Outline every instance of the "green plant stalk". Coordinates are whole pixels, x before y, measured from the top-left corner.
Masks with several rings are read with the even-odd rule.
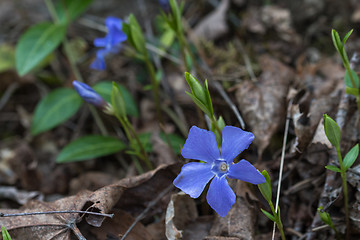
[[[76,64],[69,53],[69,45],[67,40],[65,36],[64,42],[63,42],[65,50],[65,54],[68,60],[69,60],[70,66],[74,74],[78,81],[83,82],[84,82],[82,77],[78,69]],[[95,121],[99,128],[102,135],[107,136],[108,134],[104,124],[99,116],[98,112],[91,106],[89,106],[90,110],[91,113],[94,118]],[[55,23],[59,23],[59,19],[56,13],[52,0],[45,0],[45,3],[52,18]]]
[[[341,172],[342,183],[343,187],[345,211],[346,228],[346,232],[348,235],[350,228],[349,230],[350,225],[349,218],[348,197],[348,192],[346,175],[346,171],[343,166],[343,162],[340,150],[340,146],[336,146],[336,149],[340,166]],[[348,237],[347,238],[348,240]]]
[[[163,121],[161,113],[161,108],[159,94],[159,85],[157,81],[154,67],[150,60],[148,56],[146,56],[145,59],[145,64],[147,69],[150,74],[151,83],[152,87],[153,95],[155,103],[156,113],[157,119],[158,119],[160,124],[163,124]]]
[[[218,123],[214,115],[212,116],[208,116],[210,117],[211,125],[215,126],[216,131],[218,132],[219,136],[222,136],[222,132],[219,126],[218,127]]]
[[[348,62],[345,63],[343,58],[343,63],[346,70],[348,71],[350,78],[352,86],[356,87],[355,81],[351,72],[351,70],[350,66]],[[356,101],[358,109],[359,114],[360,116],[360,97],[358,94],[356,97]]]
[[[130,123],[127,118],[117,116],[117,118],[123,127],[124,130],[126,135],[130,142],[134,141],[135,140],[140,148],[141,154],[138,155],[139,158],[144,161],[144,162],[147,166],[149,169],[153,169],[153,167],[149,159],[144,147]]]
[[[284,240],[286,240],[285,235],[283,230],[283,226],[279,215],[280,214],[276,213],[273,203],[271,201],[269,202],[268,202],[270,207],[273,214],[273,216],[275,216],[277,228],[279,229],[281,235],[281,239]]]

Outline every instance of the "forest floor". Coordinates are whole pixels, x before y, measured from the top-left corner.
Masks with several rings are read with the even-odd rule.
[[[158,19],[160,8],[157,1],[138,0],[134,1],[93,1],[88,10],[69,26],[66,36],[76,45],[77,65],[85,82],[92,86],[103,81],[114,81],[125,87],[131,95],[137,113],[129,118],[137,133],[148,135],[149,147],[148,152],[154,170],[141,163],[142,171],[137,168],[132,158],[124,151],[109,155],[75,162],[57,163],[56,159],[63,148],[81,136],[102,134],[88,104],[83,104],[78,112],[69,119],[56,127],[34,136],[31,132],[32,120],[36,106],[48,93],[60,87],[71,88],[75,76],[61,46],[54,53],[46,65],[23,76],[18,75],[12,64],[16,43],[27,28],[39,22],[52,20],[43,1],[26,0],[22,1],[1,0],[0,8],[0,213],[18,213],[56,211],[88,211],[107,214],[115,213],[113,218],[89,214],[67,213],[10,217],[0,217],[0,225],[5,225],[13,239],[121,239],[129,229],[126,239],[140,240],[181,239],[233,240],[238,239],[271,239],[273,224],[259,209],[271,210],[255,185],[232,179],[229,183],[237,196],[236,202],[226,217],[220,217],[207,205],[205,193],[195,200],[180,192],[172,183],[186,160],[179,153],[191,126],[207,129],[206,119],[185,91],[190,91],[184,76],[185,68],[176,40],[163,55],[158,46],[161,35]],[[321,221],[316,209],[321,206],[328,212],[341,236],[345,233],[345,209],[340,174],[327,170],[326,165],[337,165],[336,151],[325,137],[322,114],[327,114],[337,121],[341,129],[341,148],[343,157],[360,139],[359,115],[354,98],[346,94],[344,80],[345,70],[331,40],[331,29],[336,29],[342,38],[349,30],[354,29],[345,47],[350,59],[360,48],[360,3],[354,0],[261,1],[235,0],[184,1],[183,20],[187,37],[197,61],[193,74],[202,82],[207,78],[216,117],[222,115],[227,125],[240,127],[239,117],[234,109],[238,110],[247,130],[255,134],[255,140],[241,156],[253,164],[259,170],[267,170],[272,180],[273,202],[276,197],[284,135],[287,136],[279,206],[287,239],[336,239],[335,232]],[[122,51],[106,59],[106,70],[98,71],[88,68],[97,53],[92,40],[105,35],[99,29],[108,15],[124,19],[133,12],[145,32],[161,78],[160,93],[163,121],[160,127],[156,115],[149,77],[143,64]],[[348,173],[350,220],[350,239],[360,239],[360,166],[357,160]],[[109,135],[124,140],[124,134],[117,120],[101,112],[97,112]],[[159,133],[164,132],[171,137],[173,148],[169,147]],[[360,71],[360,62],[354,61],[355,71]],[[289,121],[289,130],[285,130],[286,121]],[[281,239],[277,231],[275,239]]]

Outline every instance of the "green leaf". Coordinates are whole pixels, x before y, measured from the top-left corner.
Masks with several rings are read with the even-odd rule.
[[[175,33],[171,28],[167,28],[163,33],[160,38],[161,45],[165,47],[165,48],[169,48],[173,43],[175,39]]]
[[[69,22],[74,20],[87,9],[92,2],[94,0],[59,0],[55,3],[55,7],[56,13],[59,19],[60,23],[68,24]]]
[[[318,213],[321,219],[324,223],[328,225],[332,225],[332,221],[329,214],[330,213],[324,212],[322,207],[319,207],[317,210]]]
[[[73,162],[86,160],[112,154],[120,151],[126,148],[126,145],[118,139],[113,137],[92,135],[93,136],[85,136],[78,139],[72,142],[65,147],[59,154],[56,160],[57,163]]]
[[[346,86],[346,93],[350,95],[352,95],[356,97],[359,95],[359,89],[357,88],[350,88]]]
[[[339,35],[335,29],[332,29],[332,33],[331,31],[332,36],[332,40],[335,47],[340,54],[341,54],[341,49],[342,43],[340,39]]]
[[[140,26],[138,22],[133,14],[130,14],[128,21],[129,22],[125,28],[126,32],[130,34],[129,35],[127,34],[128,38],[129,36],[131,40],[130,42],[133,46],[139,53],[143,55],[147,55],[146,44],[146,42]]]
[[[112,85],[113,85],[112,90],[111,98],[111,102],[114,112],[116,116],[122,118],[122,117],[126,117],[126,113],[125,102],[123,97],[119,88],[115,82],[113,82]]]
[[[340,144],[341,134],[340,129],[337,123],[330,117],[326,114],[323,115],[325,133],[328,139],[331,143],[331,144],[337,148],[341,147],[340,146]]]
[[[153,151],[152,146],[151,139],[150,141],[151,136],[151,133],[147,132],[148,133],[142,133],[138,135],[138,137],[144,148],[146,152],[151,152]],[[135,143],[137,148],[138,148],[136,141]]]
[[[343,166],[345,170],[345,171],[352,166],[356,159],[357,159],[359,152],[359,144],[356,144],[346,155],[344,158],[343,162]]]
[[[7,229],[3,226],[1,226],[2,236],[3,240],[12,240],[9,233],[8,233]]]
[[[180,154],[183,144],[184,146],[185,140],[185,139],[176,134],[167,134],[167,136],[169,139],[171,146],[175,153],[176,154]],[[162,131],[160,135],[160,136],[165,143],[167,143],[166,137],[164,133]]]
[[[176,27],[176,29],[173,29],[179,33],[183,32],[182,31],[181,13],[181,9],[177,3],[177,1],[175,0],[169,0],[170,5],[174,21],[174,27]]]
[[[271,221],[276,222],[276,218],[270,213],[263,209],[260,210],[264,213],[264,215],[268,217]]]
[[[341,172],[341,169],[335,166],[331,165],[326,165],[325,168],[332,171],[337,172]]]
[[[136,103],[131,94],[123,85],[116,83],[123,97],[126,104],[125,106],[126,110],[126,113],[131,116],[138,117],[139,113]],[[112,82],[108,81],[103,81],[94,85],[93,88],[100,95],[108,102],[111,102]]]
[[[192,92],[193,96],[199,100],[200,102],[206,106],[207,104],[207,97],[205,92],[201,84],[200,83],[194,76],[187,72],[185,72],[185,78]]]
[[[0,45],[0,72],[3,72],[11,69],[15,69],[15,52],[14,47],[13,47],[10,45],[5,43]]]
[[[66,32],[66,25],[59,25],[51,23],[41,23],[33,26],[24,33],[21,37],[17,45],[15,57],[17,70],[20,76],[24,75],[33,69],[55,49],[63,40],[65,36]]]
[[[342,46],[344,49],[344,46],[348,38],[349,38],[353,31],[353,29],[351,29],[344,37],[342,42]]]
[[[272,196],[271,181],[270,177],[266,170],[263,170],[261,174],[265,177],[266,181],[265,183],[259,184],[258,183],[258,187],[261,193],[265,199],[269,202],[273,201],[272,200]]]
[[[31,135],[36,135],[40,133],[48,130],[56,126],[65,121],[75,114],[81,106],[82,102],[81,98],[74,89],[60,88],[55,90],[50,93],[37,104],[33,118],[32,122],[31,131]]]
[[[351,69],[350,70],[354,81],[356,86],[353,86],[350,76],[349,72],[346,69],[345,74],[345,78],[344,76],[345,81],[345,85],[350,88],[354,88],[358,89],[359,87],[359,78],[356,72]]]

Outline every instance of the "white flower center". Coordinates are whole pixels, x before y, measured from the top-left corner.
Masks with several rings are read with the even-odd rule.
[[[227,172],[228,168],[228,166],[226,162],[222,162],[220,165],[220,171],[223,172]]]

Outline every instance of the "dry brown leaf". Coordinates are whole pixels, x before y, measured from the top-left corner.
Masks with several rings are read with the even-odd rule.
[[[5,213],[58,211],[63,210],[65,211],[84,210],[95,212],[106,213],[110,212],[116,206],[125,210],[131,210],[136,214],[142,211],[151,200],[172,183],[172,182],[179,167],[176,163],[175,165],[163,165],[152,171],[134,177],[123,179],[114,184],[106,186],[94,192],[84,191],[74,196],[68,197],[52,202],[31,201],[21,209],[17,210],[0,210]],[[34,215],[28,216],[0,218],[0,224],[5,226],[8,230],[11,236],[17,239],[71,239],[71,232],[80,234],[75,225],[83,219],[79,214],[71,213],[64,213],[62,214]],[[105,217],[86,214],[85,219],[88,224],[92,226],[100,227]],[[168,200],[160,202],[161,207],[154,207],[153,211],[163,211],[165,204]]]
[[[190,198],[186,193],[180,192],[171,196],[171,199],[167,208],[166,215],[165,223],[166,229],[166,235],[169,240],[175,240],[183,238],[183,230],[190,222],[195,220],[198,216],[196,206],[194,200]]]
[[[135,220],[132,216],[124,211],[118,209],[114,211],[114,218],[107,218],[102,225],[101,228],[91,228],[90,231],[92,233],[99,239],[108,239],[112,238],[115,239],[119,239],[122,237],[123,233],[127,231],[127,230]],[[126,240],[150,240],[155,239],[151,235],[146,229],[143,224],[137,223],[131,232],[127,235]]]
[[[202,39],[211,40],[215,40],[215,39],[220,37],[228,32],[228,26],[226,22],[226,13],[229,7],[229,0],[222,0],[221,4],[212,12],[207,16],[199,23],[196,25],[191,36],[192,40],[196,40],[200,38]]]
[[[259,61],[262,72],[258,79],[257,83],[246,81],[237,86],[236,97],[240,110],[245,121],[251,128],[255,136],[254,142],[258,145],[259,156],[261,156],[263,151],[268,145],[272,136],[283,124],[286,118],[286,98],[290,84],[294,77],[294,73],[291,69],[275,59],[267,55],[265,55],[260,57]]]

